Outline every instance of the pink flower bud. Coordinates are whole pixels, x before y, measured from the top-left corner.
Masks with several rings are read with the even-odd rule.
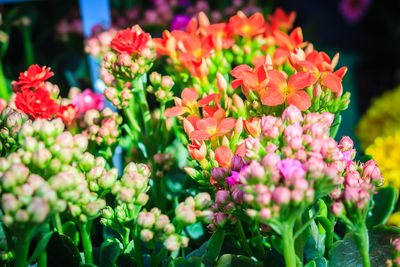
[[[294,188],[298,190],[305,191],[308,187],[308,183],[306,179],[298,177],[294,178],[296,179],[292,179],[292,184]]]
[[[271,215],[271,210],[268,208],[262,208],[260,211],[259,215],[261,220],[267,220],[271,218],[272,214]]]
[[[299,203],[303,201],[304,197],[304,191],[302,190],[296,190],[298,189],[291,191],[291,198],[294,203]]]
[[[153,239],[154,235],[154,233],[148,229],[142,229],[140,232],[140,239],[144,242],[148,242]]]
[[[262,193],[257,196],[257,203],[264,206],[269,204],[271,200],[271,193],[267,191]]]
[[[289,147],[294,150],[297,150],[303,148],[302,142],[302,138],[300,137],[294,137],[289,140]]]
[[[246,160],[242,157],[239,156],[235,154],[236,155],[233,155],[231,162],[231,170],[234,171],[238,172],[243,168],[246,163]]]
[[[288,204],[290,200],[290,197],[291,193],[289,189],[285,187],[276,187],[272,194],[272,199],[278,204]]]
[[[265,175],[265,171],[262,165],[256,161],[252,161],[246,170],[247,173],[253,178],[260,179],[264,177]]]
[[[278,148],[276,144],[272,143],[269,143],[265,148],[266,152],[269,153],[275,153]]]
[[[216,76],[217,78],[217,86],[219,90],[220,93],[225,92],[227,88],[227,83],[225,79],[221,73],[217,72]]]
[[[50,209],[48,204],[47,203],[44,198],[38,197],[34,197],[27,207],[27,211],[30,215],[31,216],[31,220],[35,223],[41,223],[46,219]]]
[[[363,167],[363,171],[362,173],[363,179],[369,179],[374,182],[378,181],[380,184],[383,179],[379,168],[374,161],[372,163],[368,163],[371,161],[368,161]],[[374,163],[376,164],[373,164]]]
[[[345,136],[340,140],[339,147],[340,145],[340,149],[344,150],[348,150],[352,149],[354,144],[353,143],[353,142],[350,137],[346,136]]]
[[[120,54],[118,57],[118,63],[119,65],[128,67],[130,66],[132,62],[131,57],[127,54],[123,53],[125,54]]]
[[[344,200],[347,202],[354,202],[358,200],[359,196],[359,188],[348,186],[346,186],[343,194]]]
[[[171,88],[174,84],[174,82],[170,76],[163,76],[161,80],[161,87],[165,89],[167,89]]]
[[[223,226],[226,222],[227,220],[226,215],[225,213],[217,212],[219,213],[214,213],[214,217],[213,221],[215,225],[219,226]]]
[[[284,111],[282,114],[282,119],[287,122],[292,123],[302,123],[303,121],[303,117],[300,110],[295,106],[293,105],[289,105]]]
[[[227,202],[229,198],[229,194],[228,191],[224,190],[220,190],[216,192],[215,201],[218,204],[223,204]]]
[[[244,192],[237,186],[235,186],[237,185],[233,186],[233,189],[231,194],[233,199],[236,203],[242,203],[243,201],[244,196]]]
[[[179,248],[179,241],[177,236],[175,235],[171,235],[164,241],[164,245],[168,251],[177,251]]]
[[[336,202],[332,204],[330,208],[331,211],[334,216],[339,216],[344,213],[344,207],[342,203],[340,202]]]
[[[284,133],[285,136],[287,140],[291,140],[289,139],[296,137],[301,137],[303,133],[303,128],[297,123],[293,123],[285,128]]]
[[[175,209],[176,219],[182,223],[188,225],[192,224],[196,222],[196,218],[195,211],[192,207],[186,206],[185,207],[184,203],[180,203]]]
[[[196,209],[200,209],[201,210],[208,207],[211,201],[211,196],[207,193],[205,192],[197,194],[194,198],[195,204]]]
[[[144,228],[150,228],[154,225],[155,221],[155,216],[153,213],[149,212],[140,212],[138,216],[138,220],[137,221],[138,225]]]
[[[360,175],[358,171],[349,171],[345,177],[345,181],[349,186],[353,186],[355,187],[359,185],[361,181],[360,180]]]
[[[277,166],[277,165],[280,161],[280,156],[278,154],[274,153],[269,153],[262,159],[262,163],[266,168],[270,168],[271,169]]]
[[[170,221],[168,217],[169,216],[167,216],[163,214],[159,215],[155,223],[155,227],[157,230],[161,230],[164,229],[165,226],[170,223]]]

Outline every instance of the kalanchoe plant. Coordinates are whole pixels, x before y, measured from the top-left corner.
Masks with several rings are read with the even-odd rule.
[[[351,139],[344,136],[339,143],[334,140],[340,123],[340,113],[348,106],[349,96],[341,86],[347,67],[337,68],[339,55],[330,57],[303,40],[301,27],[292,30],[295,14],[278,10],[266,18],[259,13],[248,16],[240,11],[225,23],[212,24],[203,12],[190,20],[185,30],[164,31],[162,38],[153,38],[137,25],[114,34],[106,33],[101,38],[101,47],[92,44],[91,53],[104,54],[100,72],[106,85],[104,96],[116,109],[104,108],[103,97],[87,89],[82,92],[72,89],[68,98],[60,98],[58,87],[47,80],[53,76],[50,68],[33,65],[12,84],[14,94],[9,102],[0,101],[0,138],[1,144],[0,173],[0,206],[1,212],[0,261],[17,267],[35,264],[41,267],[62,255],[73,266],[185,266],[192,264],[203,266],[258,266],[272,262],[281,262],[287,266],[307,266],[348,265],[340,254],[340,249],[355,250],[354,260],[365,266],[385,264],[373,255],[374,240],[381,229],[374,226],[385,221],[394,208],[396,194],[393,188],[378,189],[384,179],[374,159],[355,161],[356,152]],[[114,168],[111,158],[117,146],[123,149],[123,169]],[[394,240],[394,257],[386,263],[398,266],[397,244]],[[156,53],[167,57],[159,65]],[[392,237],[394,229],[384,228]],[[54,251],[54,247],[63,247],[63,252]],[[157,64],[157,72],[151,69]]]

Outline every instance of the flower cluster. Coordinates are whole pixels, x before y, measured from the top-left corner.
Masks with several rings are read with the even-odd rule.
[[[16,109],[12,108],[8,106],[2,110],[0,117],[0,122],[1,128],[0,132],[1,148],[1,154],[3,155],[9,151],[13,151],[13,150],[17,143],[17,136],[20,130],[23,123],[29,119],[26,114]]]
[[[85,39],[85,53],[90,55],[94,57],[95,58],[101,58],[103,57],[105,53],[110,51],[110,46],[111,42],[117,31],[116,29],[112,28],[112,27],[108,29],[104,29],[100,26],[99,28],[93,28],[92,31],[92,35],[89,37]]]
[[[398,130],[400,130],[400,125],[397,118],[400,116],[400,107],[394,103],[399,103],[400,99],[400,87],[399,87],[391,91],[386,92],[381,96],[373,100],[372,104],[368,109],[365,115],[362,116],[355,130],[357,136],[360,141],[361,146],[364,150],[370,145],[374,143],[375,138],[379,137],[383,137],[388,135],[392,135]]]
[[[104,144],[109,146],[115,143],[120,134],[119,126],[122,121],[122,117],[108,108],[106,108],[100,112],[96,109],[92,109],[88,111],[78,118],[78,123],[83,132],[82,133],[88,136],[89,139],[99,145]]]

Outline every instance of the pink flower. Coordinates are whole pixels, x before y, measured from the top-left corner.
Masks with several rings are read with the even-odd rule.
[[[85,89],[83,93],[77,94],[71,103],[75,106],[79,113],[84,113],[89,110],[91,109],[95,109],[100,110],[104,107],[104,100],[103,95],[96,93],[93,92],[89,89]]]
[[[354,23],[355,23],[360,20],[360,19],[363,15],[370,4],[371,0],[342,0],[339,5],[342,14],[349,22]]]
[[[279,160],[278,167],[281,173],[285,179],[290,179],[292,175],[296,175],[296,177],[304,177],[305,173],[305,166],[299,161],[288,158],[280,161]]]

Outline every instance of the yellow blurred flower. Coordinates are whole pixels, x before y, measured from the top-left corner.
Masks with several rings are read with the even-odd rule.
[[[368,146],[373,143],[376,137],[381,136],[385,136],[390,135],[400,129],[400,87],[398,87],[394,90],[386,92],[380,97],[373,100],[372,104],[369,108],[364,116],[360,120],[356,127],[355,132],[357,136],[360,141],[361,146],[364,150]]]
[[[365,153],[372,156],[378,164],[384,179],[385,184],[389,184],[393,186],[397,189],[400,189],[400,130],[397,130],[394,135],[390,135],[383,137],[376,137],[375,142],[366,148]]]
[[[391,214],[386,223],[387,225],[391,225],[400,226],[400,212],[394,212],[396,213]]]

